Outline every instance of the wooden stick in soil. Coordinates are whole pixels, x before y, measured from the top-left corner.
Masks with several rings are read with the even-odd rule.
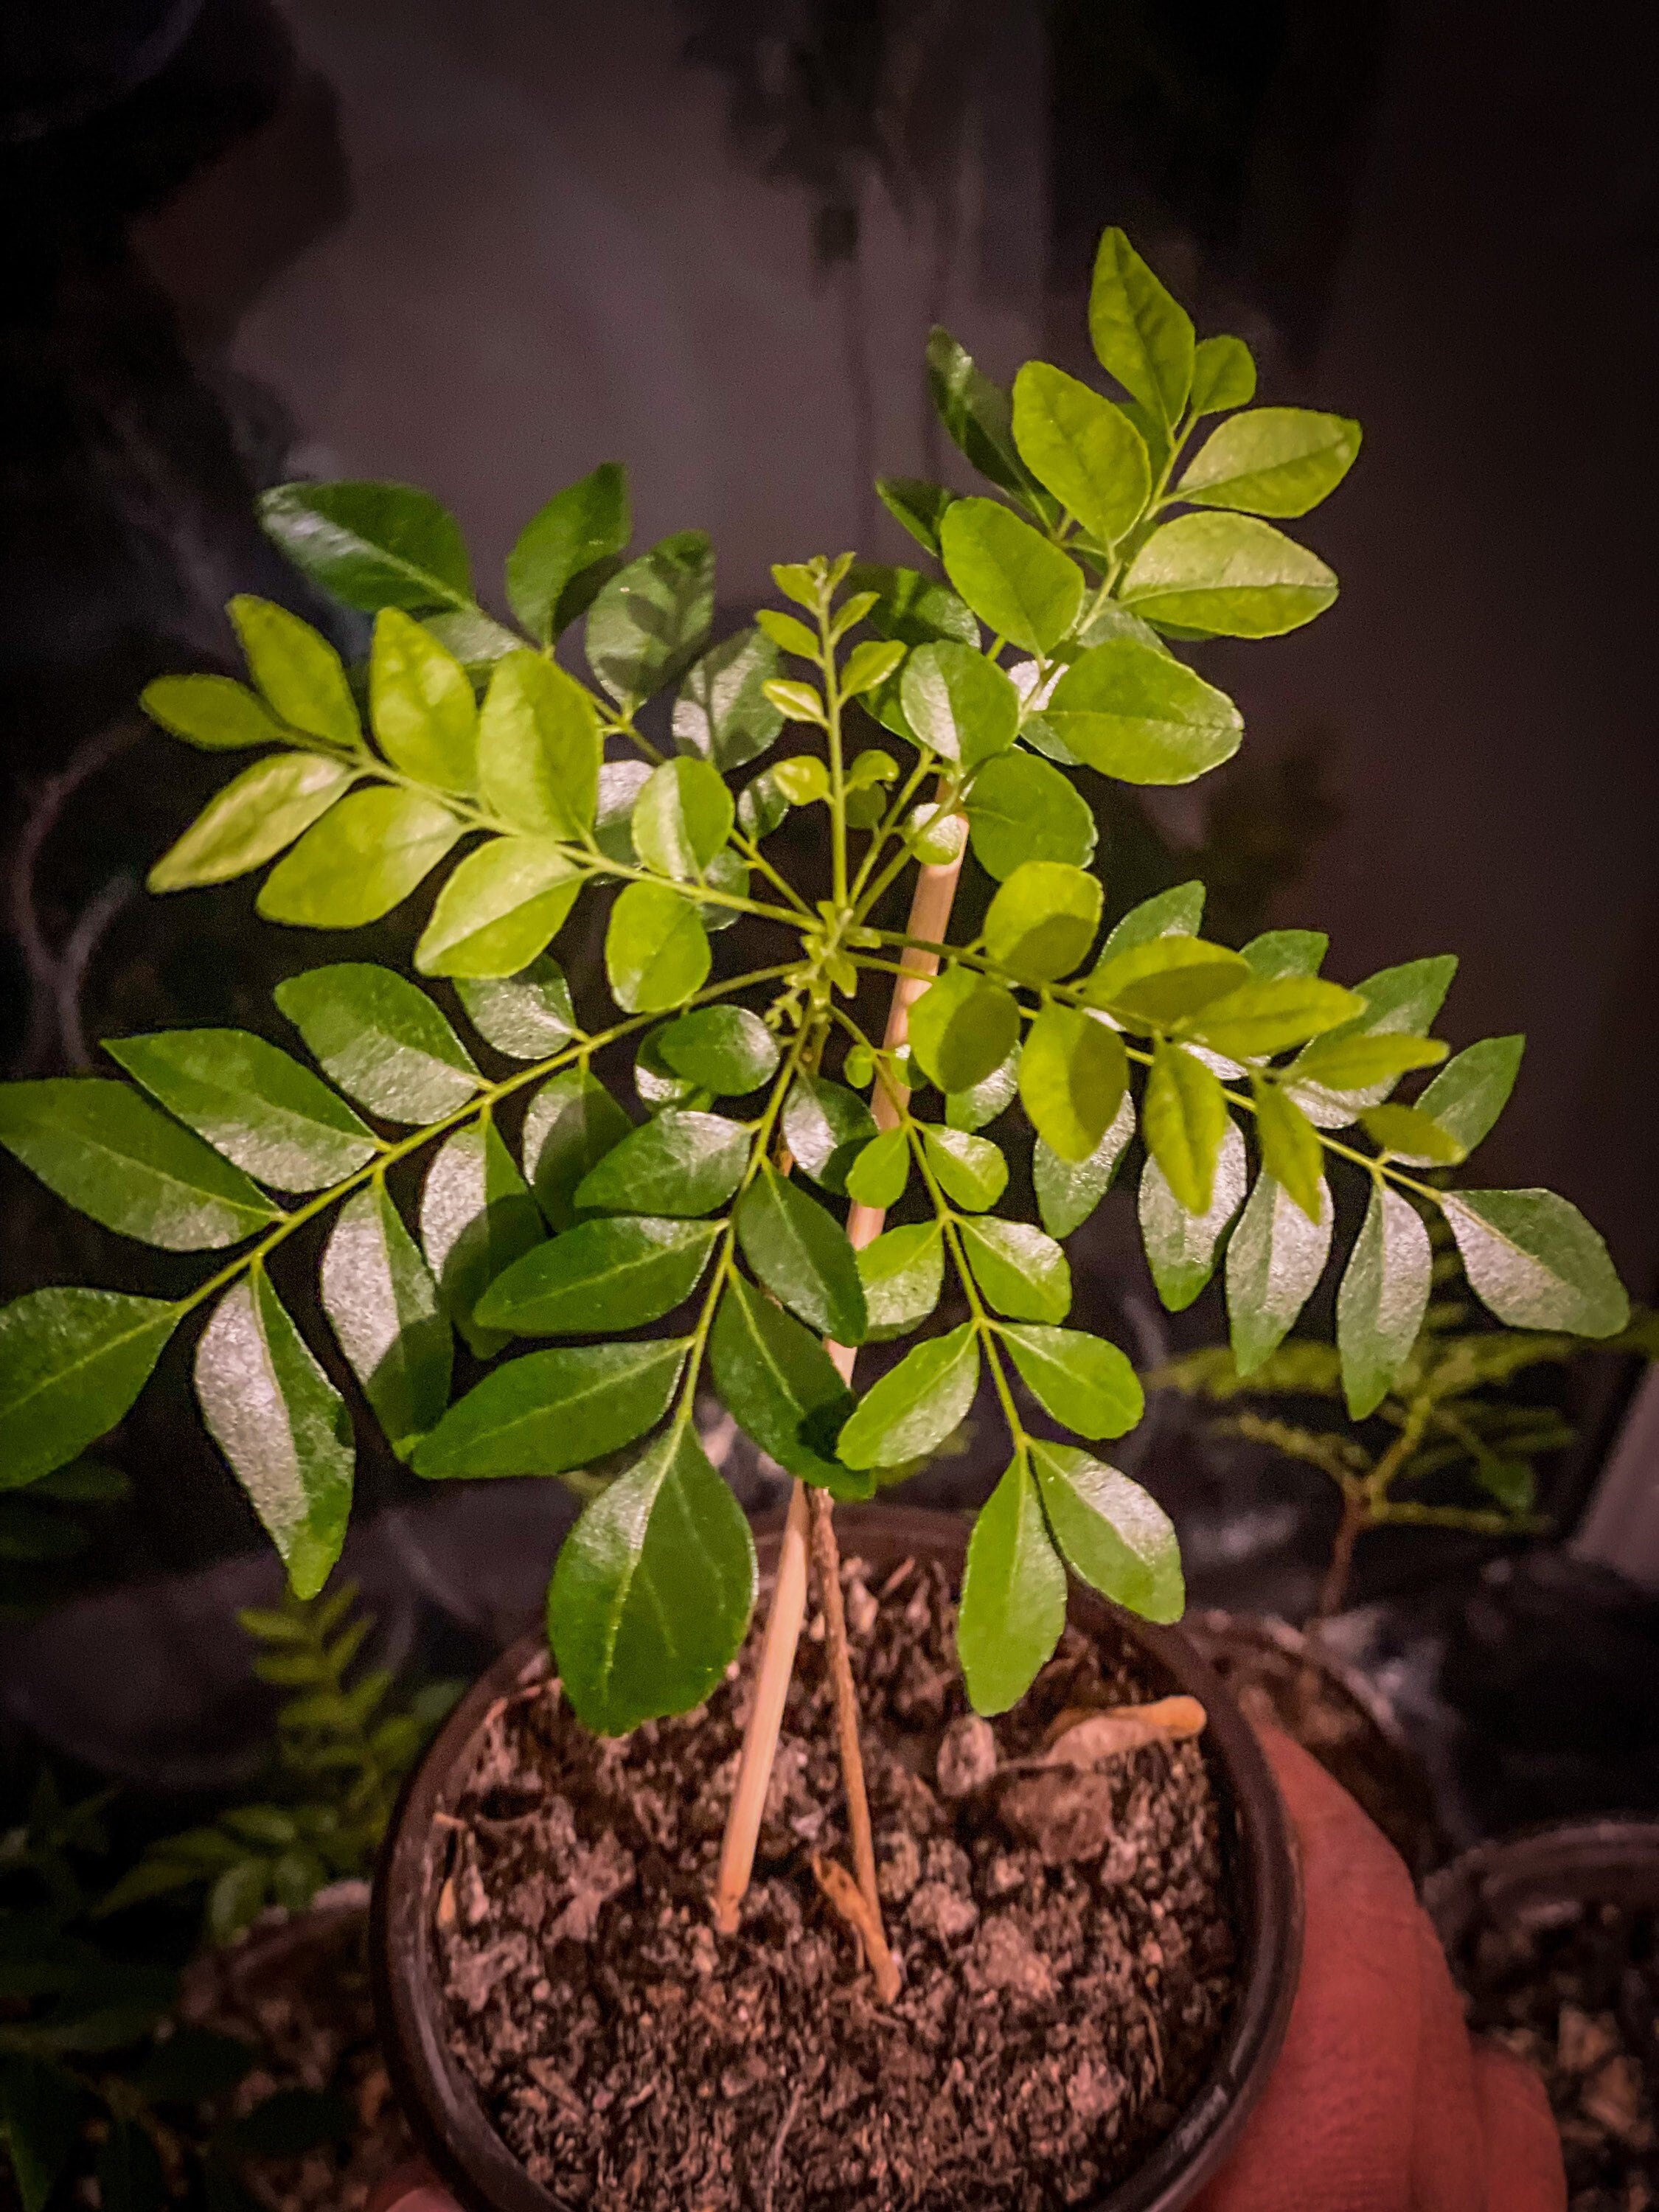
[[[787,1696],[805,1614],[809,1514],[805,1485],[798,1480],[793,1486],[775,1587],[763,1637],[751,1708],[740,1755],[738,1775],[724,1835],[713,1905],[714,1923],[725,1935],[737,1932],[742,1899],[748,1887]],[[907,934],[943,943],[963,860],[960,854],[952,862],[921,867],[912,902]],[[895,982],[884,1035],[884,1049],[896,1053],[908,1042],[910,1007],[938,972],[938,955],[908,949],[901,962],[904,972]],[[869,1244],[881,1232],[885,1211],[855,1203],[849,1210],[847,1233],[855,1249]],[[878,1081],[873,1104],[874,1120],[883,1131],[897,1125],[903,1092],[896,1098]],[[827,1346],[840,1373],[850,1382],[856,1350],[831,1343]],[[852,1746],[860,1802],[865,1794],[854,1724]],[[873,1890],[873,1853],[871,1850],[872,1887],[867,1900],[879,1917]]]

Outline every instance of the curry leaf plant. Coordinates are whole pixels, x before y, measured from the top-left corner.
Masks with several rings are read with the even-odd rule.
[[[609,464],[556,496],[527,524],[506,568],[513,629],[480,605],[457,525],[428,495],[389,483],[289,484],[265,497],[266,527],[313,583],[374,620],[366,670],[351,672],[318,629],[263,599],[231,602],[251,681],[183,674],[149,685],[147,711],[185,742],[243,757],[151,876],[158,891],[264,874],[259,914],[299,928],[355,929],[430,887],[411,976],[362,961],[312,968],[278,988],[289,1048],[240,1031],[188,1030],[112,1041],[107,1076],[15,1084],[0,1094],[0,1138],[47,1186],[106,1227],[171,1251],[223,1255],[182,1298],[45,1287],[0,1314],[0,1462],[11,1486],[43,1479],[118,1420],[189,1316],[202,1413],[303,1595],[319,1589],[341,1547],[363,1417],[428,1480],[586,1470],[589,1498],[552,1575],[549,1632],[575,1711],[609,1734],[697,1704],[722,1677],[750,1621],[757,1571],[747,1522],[701,1443],[693,1409],[709,1391],[775,1462],[836,1498],[862,1498],[941,1446],[983,1395],[1006,1425],[1008,1464],[971,1538],[958,1638],[969,1693],[988,1711],[1017,1699],[1054,1649],[1067,1571],[1156,1620],[1182,1609],[1176,1534],[1155,1501],[1099,1455],[1140,1418],[1142,1390],[1122,1352],[1076,1323],[1065,1241],[1097,1205],[1138,1135],[1145,1247],[1166,1302],[1193,1300],[1222,1255],[1241,1362],[1267,1358],[1332,1261],[1334,1170],[1366,1194],[1337,1297],[1338,1359],[1351,1414],[1371,1413],[1413,1357],[1430,1291],[1429,1213],[1448,1221],[1472,1288],[1500,1322],[1602,1336],[1624,1326],[1626,1302],[1599,1237],[1549,1192],[1444,1189],[1424,1174],[1463,1160],[1491,1127],[1516,1075],[1518,1039],[1448,1048],[1431,1035],[1454,963],[1420,957],[1347,987],[1323,977],[1324,939],[1278,931],[1237,949],[1205,939],[1196,884],[1143,903],[1101,935],[1109,886],[1079,768],[1142,786],[1189,783],[1238,749],[1240,710],[1182,655],[1204,639],[1274,637],[1331,605],[1336,577],[1282,526],[1322,501],[1355,460],[1358,427],[1329,413],[1253,404],[1255,370],[1241,341],[1206,338],[1115,230],[1102,241],[1089,326],[1109,392],[1039,361],[1001,389],[941,330],[927,355],[939,415],[984,490],[886,480],[881,496],[920,546],[915,568],[821,556],[775,567],[776,601],[720,636],[709,540],[689,530],[632,555],[626,480]],[[364,1403],[351,1410],[277,1287],[283,1247],[321,1224],[320,1305]],[[966,860],[989,882],[980,927],[933,936],[902,927],[903,879]],[[606,1007],[580,1010],[550,949],[580,902],[602,903]],[[934,973],[902,1029],[868,1023],[863,983]],[[1038,1220],[998,1212],[1026,1128]],[[919,1336],[853,1392],[848,1349]],[[848,1237],[847,1208],[902,1212],[872,1242]],[[642,1120],[600,1078],[630,1050]],[[763,958],[745,971],[720,933],[733,919]],[[487,1370],[455,1395],[456,1334]],[[930,1334],[949,1277],[967,1318]]]

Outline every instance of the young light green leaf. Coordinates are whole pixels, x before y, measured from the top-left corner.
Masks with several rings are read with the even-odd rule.
[[[427,995],[394,971],[370,963],[341,963],[302,972],[278,985],[274,994],[278,1008],[299,1030],[308,1048],[335,1082],[369,1110],[394,1121],[414,1124],[435,1121],[459,1109],[483,1081],[447,1018]]]
[[[1039,859],[1085,867],[1094,854],[1098,830],[1092,811],[1066,775],[1048,763],[1022,751],[992,758],[976,771],[963,805],[969,825],[975,854],[988,874],[1001,882],[1024,862]]]
[[[963,1209],[980,1212],[996,1204],[1007,1186],[1008,1164],[1000,1147],[989,1139],[934,1123],[921,1125],[928,1167],[947,1196]]]
[[[875,1133],[876,1125],[868,1104],[853,1091],[823,1078],[799,1074],[793,1084],[782,1114],[783,1137],[795,1162],[821,1186],[839,1195],[847,1191],[848,1170]]]
[[[1130,1361],[1116,1346],[1083,1331],[1051,1327],[1010,1326],[1000,1332],[1022,1378],[1047,1413],[1066,1427],[1092,1440],[1121,1436],[1136,1425],[1144,1413],[1144,1392]]]
[[[1431,1288],[1431,1250],[1426,1228],[1410,1202],[1379,1181],[1374,1182],[1369,1206],[1343,1277],[1337,1300],[1337,1339],[1344,1389],[1350,1416],[1358,1421],[1376,1410],[1409,1358],[1422,1324]]]
[[[737,1188],[750,1158],[750,1135],[744,1126],[712,1113],[668,1110],[630,1132],[591,1169],[575,1190],[574,1202],[578,1209],[696,1218],[724,1204]]]
[[[908,1134],[902,1128],[890,1129],[869,1139],[854,1157],[846,1176],[846,1192],[857,1203],[884,1212],[897,1204],[908,1184],[910,1164],[910,1147]]]
[[[350,769],[332,760],[307,752],[284,752],[259,760],[223,787],[149,872],[146,887],[158,893],[229,880],[258,866],[292,843],[344,794],[353,780]]]
[[[1133,397],[1171,427],[1179,420],[1192,386],[1194,365],[1194,335],[1191,319],[1130,244],[1122,230],[1115,227],[1104,231],[1097,252],[1089,303],[1090,333],[1097,360]]]
[[[707,978],[713,961],[708,938],[693,903],[666,884],[634,882],[623,890],[612,909],[605,941],[605,972],[617,1005],[629,1012],[665,1011],[683,1003],[698,991]]]
[[[1046,1006],[1031,1025],[1019,1061],[1020,1096],[1029,1118],[1045,1147],[1064,1162],[1079,1166],[1094,1157],[1120,1112],[1127,1088],[1127,1061],[1117,1033],[1076,1008]]]
[[[1546,1189],[1446,1193],[1440,1200],[1472,1288],[1498,1319],[1513,1328],[1569,1331],[1589,1338],[1607,1337],[1626,1326],[1630,1305],[1601,1236],[1569,1201]]]
[[[1060,1243],[1031,1224],[988,1218],[963,1221],[960,1233],[968,1262],[985,1301],[994,1311],[1015,1320],[1054,1323],[1063,1321],[1070,1309],[1072,1296],[1071,1271]]]
[[[1306,514],[1338,486],[1357,457],[1362,439],[1359,423],[1338,416],[1291,407],[1266,407],[1236,415],[1215,430],[1186,469],[1178,485],[1178,497],[1195,504],[1280,518],[1294,518]]]
[[[842,699],[856,698],[878,688],[894,676],[905,659],[905,647],[898,641],[865,641],[856,646],[840,672],[839,689]]]
[[[1243,739],[1243,717],[1233,702],[1179,661],[1127,637],[1097,644],[1066,669],[1043,710],[1043,720],[1077,758],[1115,778],[1139,785],[1170,786],[1193,781],[1232,757]]]
[[[487,1043],[511,1058],[530,1061],[550,1057],[580,1035],[566,978],[556,961],[544,954],[515,973],[501,978],[456,978],[456,989],[469,1018]]]
[[[181,1307],[153,1299],[78,1287],[52,1287],[28,1293],[0,1310],[0,1490],[23,1486],[63,1467],[120,1420],[137,1396],[182,1314]]]
[[[993,958],[1023,976],[1045,981],[1069,974],[1085,960],[1098,928],[1103,895],[1099,879],[1066,863],[1031,860],[1016,869],[994,896],[983,926],[986,947]]]
[[[763,781],[769,781],[789,806],[805,806],[828,799],[830,787],[827,765],[815,756],[799,755],[777,763]]]
[[[287,1568],[290,1586],[299,1597],[313,1597],[321,1589],[340,1553],[349,1513],[355,1461],[351,1425],[344,1404],[307,1347],[258,1264],[222,1297],[198,1346],[194,1370],[196,1393],[208,1428],[229,1462]]]
[[[1204,635],[1254,638],[1281,635],[1309,623],[1335,601],[1338,580],[1320,559],[1265,521],[1239,514],[1201,513],[1185,514],[1158,528],[1136,555],[1119,589],[1122,603],[1150,621]]]
[[[495,1278],[479,1298],[476,1310],[479,1326],[507,1334],[532,1335],[587,1334],[637,1328],[661,1317],[691,1296],[720,1232],[720,1224],[665,1218],[625,1217],[582,1222],[550,1241],[536,1244]]]
[[[884,505],[907,532],[936,558],[939,551],[939,526],[945,510],[958,495],[942,486],[912,478],[877,477],[875,489]]]
[[[1027,467],[1102,548],[1112,546],[1138,521],[1152,494],[1151,471],[1145,441],[1122,410],[1081,382],[1048,363],[1032,361],[1019,369],[1013,387],[1012,427],[1017,447]]]
[[[1194,417],[1246,406],[1255,394],[1256,368],[1248,344],[1236,337],[1218,336],[1200,341],[1195,349],[1189,408]]]
[[[237,1030],[197,1030],[106,1041],[105,1048],[118,1064],[175,1116],[248,1174],[280,1189],[305,1192],[337,1182],[370,1159],[379,1142],[350,1108],[307,1069],[258,1036]]]
[[[1101,963],[1166,935],[1197,937],[1201,927],[1206,890],[1201,881],[1194,879],[1154,895],[1130,909],[1109,931],[1102,950]]]
[[[214,1249],[237,1243],[280,1218],[276,1208],[240,1170],[191,1133],[161,1115],[124,1084],[71,1077],[0,1085],[0,1142],[57,1195],[102,1225],[170,1251]]]
[[[259,495],[258,512],[262,526],[292,562],[333,597],[367,613],[393,605],[416,613],[434,607],[466,608],[472,600],[470,566],[461,534],[453,517],[428,493],[400,484],[365,482],[301,483],[276,486]]]
[[[380,746],[392,763],[420,781],[444,790],[468,793],[475,787],[477,777],[477,714],[471,682],[462,665],[418,623],[396,607],[387,607],[376,619],[369,665],[370,719]]]
[[[778,677],[777,647],[759,629],[744,629],[711,648],[693,666],[680,686],[672,713],[672,734],[680,753],[708,761],[726,775],[768,750],[783,727],[784,715],[766,695],[765,686]]]
[[[513,611],[529,634],[549,645],[586,611],[600,587],[615,571],[615,558],[626,545],[632,532],[626,471],[617,463],[602,463],[581,480],[556,494],[525,526],[506,562],[506,589]]]
[[[1291,1196],[1310,1222],[1316,1222],[1326,1202],[1323,1152],[1319,1137],[1294,1099],[1279,1085],[1252,1075],[1252,1091],[1256,1109],[1257,1132],[1265,1172]]]
[[[768,1162],[744,1194],[735,1215],[738,1238],[745,1259],[768,1289],[813,1328],[839,1343],[854,1346],[863,1341],[868,1324],[864,1296],[853,1249],[842,1227],[815,1200],[777,1173]]]
[[[1384,1154],[1397,1158],[1439,1166],[1455,1165],[1464,1158],[1464,1146],[1430,1116],[1413,1107],[1397,1103],[1387,1103],[1368,1109],[1359,1116],[1361,1125]]]
[[[1039,1136],[1034,1150],[1033,1180],[1042,1224],[1054,1237],[1068,1237],[1091,1216],[1104,1195],[1136,1127],[1134,1103],[1126,1090],[1113,1120],[1094,1150],[1082,1162],[1072,1163]]]
[[[900,697],[906,722],[915,740],[945,757],[974,766],[1012,746],[1019,721],[1019,698],[1008,676],[972,647],[950,639],[921,644],[911,652],[900,681]]]
[[[816,665],[820,659],[820,641],[816,633],[796,617],[775,609],[764,608],[757,613],[757,623],[768,639],[779,649]]]
[[[1189,1209],[1172,1188],[1168,1174],[1155,1154],[1149,1158],[1143,1170],[1139,1195],[1139,1213],[1143,1241],[1159,1297],[1169,1310],[1181,1311],[1194,1302],[1212,1276],[1219,1239],[1243,1197],[1247,1170],[1243,1141],[1237,1129],[1225,1116],[1224,1103],[1212,1181],[1206,1188],[1206,1205],[1201,1212]]]
[[[632,813],[632,831],[635,848],[644,865],[662,874],[681,881],[698,879],[731,834],[734,816],[733,800],[720,772],[707,761],[679,757],[657,766],[643,786]]]
[[[552,1076],[537,1092],[526,1115],[521,1146],[525,1165],[543,1214],[556,1231],[567,1229],[574,1218],[574,1194],[590,1170],[632,1131],[634,1124],[605,1085],[586,1069],[570,1069]]]
[[[550,837],[512,836],[493,838],[463,858],[441,890],[415,951],[413,963],[420,973],[459,978],[505,978],[520,973],[541,953],[568,917],[586,878],[564,848]]]
[[[1241,948],[1241,955],[1256,975],[1265,981],[1282,977],[1316,976],[1328,950],[1328,938],[1324,933],[1291,929],[1262,933]]]
[[[945,1093],[963,1091],[987,1077],[1003,1062],[1019,1038],[1020,1020],[1018,1005],[1006,987],[970,969],[953,966],[930,986],[915,1002],[911,1012],[910,1044],[915,1058],[929,1079]]]
[[[320,1297],[335,1334],[394,1452],[405,1458],[417,1438],[437,1424],[449,1400],[453,1340],[431,1274],[379,1177],[342,1208],[324,1252],[320,1269]]]
[[[1297,1101],[1317,1127],[1334,1127],[1352,1121],[1359,1111],[1382,1102],[1401,1073],[1413,1066],[1435,1064],[1444,1056],[1444,1047],[1436,1044],[1413,1057],[1407,1046],[1404,1058],[1381,1048],[1366,1047],[1351,1060],[1337,1048],[1358,1037],[1424,1039],[1440,1009],[1457,969],[1455,956],[1443,956],[1417,960],[1382,970],[1356,987],[1368,1006],[1364,1016],[1319,1039],[1298,1057],[1291,1070]],[[1358,1075],[1344,1072],[1345,1063],[1362,1068]]]
[[[1000,1713],[1018,1703],[1052,1654],[1066,1621],[1066,1575],[1049,1535],[1032,1474],[1022,1453],[1009,1465],[975,1522],[968,1548],[957,1632],[957,1651],[971,1703],[982,1714]]]
[[[867,1476],[856,1475],[834,1457],[836,1437],[855,1401],[819,1340],[733,1270],[716,1316],[710,1347],[713,1377],[720,1398],[747,1435],[788,1472],[843,1498],[868,1497],[874,1486]]]
[[[940,526],[941,559],[952,585],[974,613],[994,632],[1035,655],[1046,655],[1071,629],[1081,604],[1085,580],[1078,565],[1038,532],[996,501],[970,496],[954,501],[946,512]]]
[[[1110,942],[1082,988],[1090,1004],[1109,1009],[1115,1020],[1134,1030],[1178,1025],[1250,980],[1250,971],[1239,956],[1229,949],[1171,932],[1121,950],[1114,950]]]
[[[936,1222],[887,1231],[858,1252],[858,1265],[866,1295],[869,1323],[867,1341],[878,1341],[908,1334],[936,1309],[943,1285],[943,1232]]]
[[[360,720],[338,653],[320,633],[280,605],[243,593],[231,599],[227,608],[257,686],[278,717],[297,731],[349,750],[360,744]]]
[[[839,1435],[836,1450],[845,1464],[855,1470],[898,1465],[933,1452],[965,1419],[976,1389],[980,1369],[978,1339],[972,1323],[968,1323],[915,1347],[863,1395]]]
[[[744,1639],[754,1600],[757,1569],[749,1524],[728,1486],[711,1465],[689,1424],[678,1422],[586,1507],[561,1549],[548,1595],[547,1630],[564,1687],[580,1721],[597,1735],[622,1736],[647,1720],[690,1710],[719,1685]]]
[[[519,1258],[543,1240],[537,1206],[491,1119],[483,1118],[449,1137],[433,1159],[422,1190],[419,1225],[422,1247],[450,1316],[477,1356],[488,1357],[507,1340],[502,1334],[477,1322],[475,1309],[489,1286]]]
[[[1417,1110],[1431,1117],[1468,1155],[1488,1133],[1507,1103],[1520,1068],[1525,1045],[1524,1036],[1515,1035],[1481,1040],[1449,1060],[1416,1101]]]
[[[787,720],[826,725],[827,718],[823,696],[813,684],[790,679],[772,679],[763,685],[764,696]]]
[[[1295,1088],[1310,1117],[1319,1126],[1333,1126],[1316,1113],[1318,1090],[1356,1096],[1380,1083],[1389,1089],[1401,1074],[1443,1061],[1448,1050],[1443,1041],[1407,1035],[1345,1031],[1342,1035],[1328,1034],[1316,1040],[1298,1058],[1289,1073],[1297,1079]]]
[[[1113,1601],[1144,1619],[1165,1624],[1180,1620],[1185,1607],[1185,1591],[1177,1535],[1167,1515],[1148,1492],[1122,1474],[1072,1447],[1034,1442],[1030,1460],[1049,1526],[1066,1560],[1083,1581]]]
[[[660,689],[677,681],[702,651],[712,623],[714,598],[714,555],[707,534],[694,530],[669,537],[613,576],[598,593],[588,613],[585,637],[587,660],[602,687],[629,714]]]
[[[756,1090],[775,1073],[780,1055],[776,1037],[758,1016],[742,1007],[721,1005],[703,1007],[681,1017],[654,1033],[657,1054],[669,1068],[698,1087],[719,1096],[744,1096]]]
[[[1253,1375],[1280,1344],[1316,1285],[1329,1255],[1334,1215],[1328,1190],[1321,1179],[1316,1218],[1269,1172],[1258,1177],[1226,1249],[1225,1282],[1231,1346],[1239,1376]]]
[[[592,828],[596,817],[602,749],[595,709],[585,690],[552,661],[528,651],[516,651],[498,663],[484,700],[478,730],[479,787],[486,807],[516,829],[580,842]]]
[[[226,750],[287,741],[289,734],[250,688],[228,677],[204,673],[157,678],[146,686],[140,697],[141,708],[161,727],[204,750]]]
[[[495,1369],[447,1411],[440,1424],[415,1449],[415,1472],[428,1480],[554,1474],[581,1468],[641,1436],[666,1412],[686,1357],[688,1339],[616,1342],[581,1347],[561,1347],[520,1356]]]
[[[380,786],[351,793],[338,802],[274,868],[258,895],[256,908],[263,919],[313,927],[351,928],[378,920],[412,892],[461,836],[463,824],[447,807],[407,789]]]

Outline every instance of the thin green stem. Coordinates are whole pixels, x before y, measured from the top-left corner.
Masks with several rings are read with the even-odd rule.
[[[836,908],[844,914],[848,904],[848,854],[845,781],[840,696],[830,616],[830,591],[826,588],[819,594],[818,623],[822,649],[821,667],[824,685],[825,724],[831,787],[832,834],[832,894]]]

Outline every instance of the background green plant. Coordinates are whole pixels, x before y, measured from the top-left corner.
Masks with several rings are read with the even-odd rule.
[[[1182,1608],[1175,1532],[1150,1496],[1089,1449],[1139,1419],[1141,1388],[1120,1350],[1074,1327],[1064,1240],[1097,1204],[1138,1128],[1145,1246],[1165,1302],[1188,1304],[1224,1249],[1233,1347],[1245,1373],[1274,1352],[1328,1262],[1333,1165],[1370,1190],[1337,1300],[1337,1359],[1350,1415],[1372,1413],[1411,1359],[1430,1294],[1429,1214],[1444,1215],[1476,1295],[1505,1323],[1606,1336],[1627,1312],[1601,1240],[1553,1193],[1442,1190],[1421,1172],[1460,1162],[1489,1131],[1516,1080],[1521,1040],[1486,1039],[1449,1060],[1432,1028],[1455,963],[1419,958],[1348,989],[1323,978],[1322,936],[1273,931],[1237,951],[1203,939],[1198,884],[1144,902],[1097,943],[1104,900],[1079,768],[1136,786],[1191,782],[1237,750],[1243,718],[1171,644],[1281,635],[1331,605],[1336,578],[1284,530],[1338,484],[1359,450],[1355,423],[1309,410],[1256,405],[1249,349],[1194,325],[1118,231],[1106,233],[1094,273],[1090,335],[1117,399],[1039,362],[1001,391],[944,331],[927,349],[935,405],[989,495],[884,479],[879,494],[928,556],[927,570],[818,558],[773,570],[782,605],[716,641],[712,550],[688,531],[629,561],[626,481],[611,464],[558,495],[526,526],[507,564],[514,630],[479,606],[455,522],[425,493],[386,484],[288,485],[266,497],[265,524],[313,581],[376,618],[368,671],[354,679],[320,634],[269,602],[232,602],[252,678],[164,678],[144,695],[154,718],[198,747],[260,750],[155,867],[153,888],[180,890],[270,866],[258,906],[273,921],[342,929],[378,920],[465,847],[434,898],[413,964],[446,980],[500,1074],[489,1075],[431,992],[389,969],[342,963],[291,978],[275,994],[322,1074],[249,1032],[170,1031],[106,1047],[130,1079],[16,1084],[0,1094],[0,1138],[57,1193],[107,1226],[171,1249],[234,1251],[187,1297],[167,1302],[67,1286],[35,1291],[0,1313],[0,1444],[12,1485],[40,1480],[121,1416],[185,1316],[210,1306],[194,1363],[202,1412],[303,1594],[319,1589],[340,1548],[351,1498],[353,1419],[271,1279],[283,1248],[327,1217],[320,1297],[338,1346],[392,1445],[428,1480],[574,1470],[638,1447],[581,1514],[553,1573],[549,1630],[575,1710],[608,1733],[696,1703],[722,1675],[748,1624],[756,1574],[748,1525],[699,1444],[692,1409],[709,1383],[748,1434],[793,1474],[849,1498],[940,1444],[988,1378],[1010,1437],[1011,1462],[973,1533],[958,1635],[969,1692],[984,1711],[1012,1703],[1054,1648],[1071,1571],[1155,1620]],[[927,945],[897,928],[904,878],[964,842],[994,894],[965,942]],[[606,1008],[580,1015],[547,948],[581,897],[605,896]],[[970,1318],[915,1346],[855,1400],[823,1347],[912,1334],[937,1307],[948,1261]],[[921,952],[944,957],[899,1054],[881,1048],[866,1003]],[[507,1358],[451,1403],[454,1332],[482,1358],[522,1338],[588,1339]],[[1020,1126],[1030,1127],[1038,1222],[998,1216]],[[786,870],[767,849],[786,817],[809,811],[823,866]],[[855,1254],[837,1212],[844,1198],[915,1214]],[[740,918],[772,957],[717,975],[720,931]],[[639,1127],[597,1070],[631,1049]],[[398,1199],[415,1157],[428,1158],[412,1234]],[[552,657],[580,619],[591,684]],[[1412,1105],[1391,1097],[1403,1076],[1440,1067]],[[790,723],[805,746],[758,769]]]

